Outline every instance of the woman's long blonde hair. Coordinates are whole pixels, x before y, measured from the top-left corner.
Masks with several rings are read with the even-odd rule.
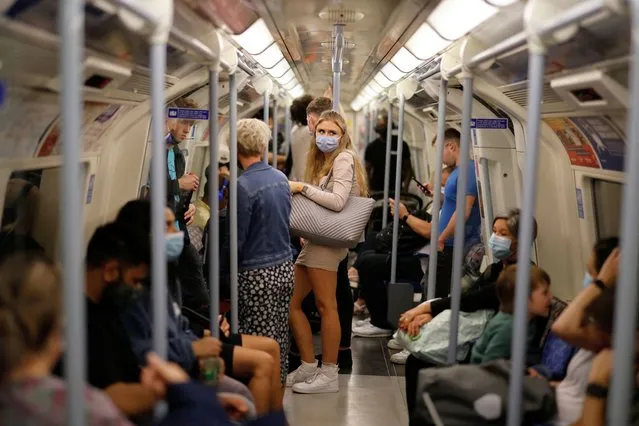
[[[318,185],[321,179],[329,173],[337,156],[343,152],[348,152],[353,155],[355,176],[359,187],[361,196],[368,196],[368,185],[365,171],[351,141],[344,118],[338,112],[332,111],[325,111],[320,117],[315,127],[317,129],[320,124],[325,121],[329,121],[334,123],[339,127],[342,132],[339,145],[337,149],[331,153],[331,156],[327,158],[314,142],[312,144],[307,157],[307,164],[305,174],[305,181],[314,185]]]

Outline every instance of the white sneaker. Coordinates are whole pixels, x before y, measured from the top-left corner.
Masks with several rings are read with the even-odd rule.
[[[323,364],[321,368],[317,370],[316,374],[309,378],[303,382],[293,385],[293,392],[297,393],[306,394],[334,393],[339,391],[339,378],[338,373],[339,369],[337,365]]]
[[[393,334],[392,330],[383,329],[375,326],[370,323],[363,325],[359,327],[353,327],[353,335],[361,337],[387,337]]]
[[[318,362],[317,360],[312,364],[304,362],[295,370],[287,375],[286,383],[286,387],[291,387],[298,383],[303,382],[317,374],[318,370]]]
[[[390,358],[390,361],[395,364],[404,365],[406,364],[407,360],[407,359],[410,355],[410,352],[406,350],[402,350],[402,351],[392,355]]]
[[[367,324],[370,324],[371,319],[369,318],[367,318],[363,320],[359,320],[355,322],[355,327],[361,327]]]
[[[399,341],[394,338],[390,340],[389,340],[387,344],[387,347],[392,350],[403,350],[404,348],[400,343]]]

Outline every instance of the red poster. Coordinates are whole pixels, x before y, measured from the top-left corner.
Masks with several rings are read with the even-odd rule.
[[[559,138],[567,152],[572,165],[576,166],[596,168],[600,168],[600,164],[594,151],[587,138],[575,124],[569,118],[548,118],[543,120],[549,125]]]

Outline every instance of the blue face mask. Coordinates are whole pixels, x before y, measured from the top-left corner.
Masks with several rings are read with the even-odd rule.
[[[506,260],[511,254],[511,240],[493,233],[490,238],[488,244],[491,251],[496,259],[501,260]]]
[[[177,260],[180,256],[183,250],[184,246],[184,232],[178,232],[176,233],[167,234],[165,238],[166,250],[167,258],[169,262],[173,262]]]
[[[333,152],[339,145],[339,137],[334,136],[317,135],[316,138],[316,144],[319,150],[325,153]]]
[[[593,281],[593,277],[587,272],[586,272],[584,277],[583,284],[583,288],[585,288],[589,286]]]

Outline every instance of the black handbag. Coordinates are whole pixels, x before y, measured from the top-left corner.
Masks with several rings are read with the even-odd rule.
[[[398,254],[411,254],[428,244],[429,240],[414,231],[406,224],[400,221],[399,227]],[[375,248],[377,252],[384,253],[390,253],[392,249],[393,225],[392,221],[376,235]],[[420,219],[430,222],[433,217],[424,208],[416,212],[412,215]]]

